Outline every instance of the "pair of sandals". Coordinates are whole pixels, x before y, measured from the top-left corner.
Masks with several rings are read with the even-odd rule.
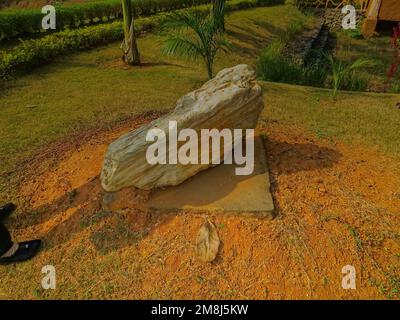
[[[28,260],[34,257],[38,252],[41,246],[41,240],[32,240],[30,241],[22,242],[18,243],[18,248],[14,254],[8,257],[0,257],[0,265],[4,265],[21,262]],[[16,205],[12,204],[12,202],[0,207],[0,221],[4,220],[7,217],[16,209]]]

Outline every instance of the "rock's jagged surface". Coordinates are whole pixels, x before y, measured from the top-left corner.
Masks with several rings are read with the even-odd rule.
[[[232,68],[225,69],[218,73],[216,77],[206,83],[199,89],[189,93],[178,100],[174,111],[136,130],[122,136],[111,144],[105,156],[101,177],[102,186],[107,191],[115,191],[132,186],[146,190],[158,187],[177,185],[195,174],[214,165],[211,164],[161,164],[150,165],[147,161],[146,156],[146,149],[155,142],[146,142],[147,132],[151,129],[157,128],[166,132],[168,141],[169,121],[176,121],[179,129],[190,128],[199,133],[201,129],[250,129],[255,128],[260,113],[264,106],[262,91],[261,87],[256,83],[256,76],[254,70],[249,65],[238,65]]]

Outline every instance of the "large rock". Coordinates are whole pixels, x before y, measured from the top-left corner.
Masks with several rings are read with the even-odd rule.
[[[158,128],[166,132],[168,141],[169,121],[177,121],[178,129],[191,128],[200,134],[200,129],[251,129],[255,128],[260,113],[264,106],[261,86],[257,84],[254,70],[249,65],[238,65],[232,68],[225,69],[218,73],[216,77],[204,84],[201,88],[186,95],[178,100],[174,111],[136,130],[122,136],[110,145],[106,154],[101,175],[102,186],[107,191],[117,191],[123,188],[132,186],[146,190],[158,187],[177,185],[199,172],[213,166],[213,164],[157,164],[150,165],[146,158],[146,149],[155,142],[146,141],[147,132],[151,129]]]

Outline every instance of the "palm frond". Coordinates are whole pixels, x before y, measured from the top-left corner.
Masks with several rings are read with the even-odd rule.
[[[209,77],[212,78],[212,67],[216,53],[220,50],[225,51],[230,49],[229,44],[223,37],[223,33],[212,14],[205,15],[194,12],[185,12],[181,13],[176,13],[172,14],[164,26],[174,28],[175,34],[169,36],[165,43],[163,52],[166,54],[177,54],[191,58],[196,58],[200,56],[204,59]],[[185,31],[179,30],[175,30],[179,28]]]
[[[357,69],[365,65],[369,64],[369,61],[365,59],[359,58],[361,59],[356,60],[354,63],[349,66],[349,69],[352,70]]]
[[[213,39],[211,49],[211,55],[214,56],[219,52],[217,51],[227,52],[232,49],[230,42],[223,38],[219,38],[217,39]]]
[[[163,26],[171,29],[177,29],[181,28],[193,30],[199,37],[203,32],[202,24],[205,19],[204,15],[197,12],[185,12],[181,13],[173,12],[169,18],[164,21]]]
[[[177,35],[167,39],[164,46],[163,51],[164,54],[171,55],[177,54],[185,57],[194,59],[200,57],[204,57],[204,53],[201,47],[196,43]]]

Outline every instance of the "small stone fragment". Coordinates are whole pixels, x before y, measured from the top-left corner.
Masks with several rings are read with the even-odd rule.
[[[214,224],[207,220],[202,226],[199,231],[197,238],[196,245],[196,251],[197,255],[201,261],[206,262],[212,262],[216,258],[219,248],[220,242],[216,228]]]

